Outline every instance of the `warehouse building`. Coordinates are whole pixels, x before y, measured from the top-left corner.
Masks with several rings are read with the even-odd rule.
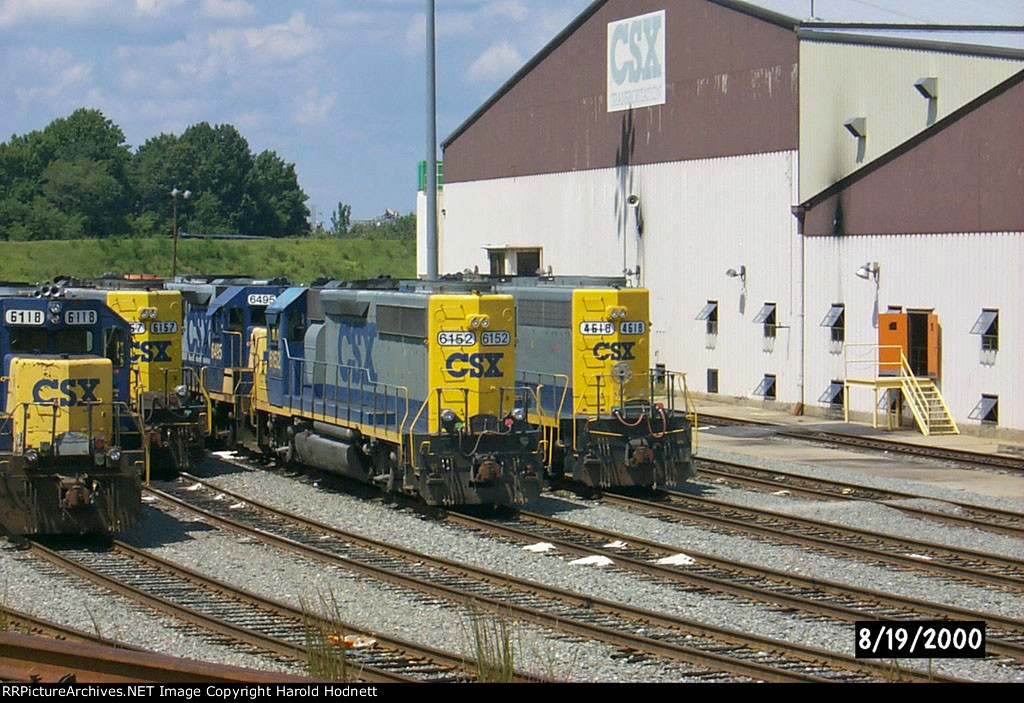
[[[1024,59],[1019,29],[829,23],[775,11],[797,5],[784,0],[756,4],[722,0],[603,0],[592,4],[444,141],[444,184],[439,203],[441,271],[620,275],[650,289],[654,360],[689,374],[691,390],[721,398],[803,406],[807,412],[838,412],[846,401],[859,417],[896,407],[900,363],[878,369],[878,345],[902,344],[912,374],[934,382],[957,425],[994,430],[1024,430],[1022,386],[1024,330],[1020,325],[1024,177],[1018,88]]]

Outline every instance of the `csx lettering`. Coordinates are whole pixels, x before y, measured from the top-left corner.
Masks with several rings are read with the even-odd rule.
[[[171,362],[172,358],[167,351],[171,344],[171,341],[144,341],[140,343],[134,341],[132,345],[133,351],[132,362],[138,362],[140,361],[145,363],[154,362]]]
[[[56,402],[61,406],[72,406],[88,402],[98,402],[99,400],[95,395],[95,390],[101,380],[97,378],[85,378],[83,379],[65,379],[58,382],[56,379],[40,379],[33,387],[33,400],[38,403],[51,403]],[[77,385],[80,395],[74,390]]]
[[[599,360],[611,360],[615,361],[632,360],[636,358],[632,352],[635,342],[600,342],[593,347],[594,356]]]
[[[662,77],[662,67],[656,50],[658,38],[661,30],[661,15],[656,14],[636,19],[627,25],[625,22],[619,24],[612,30],[611,45],[609,53],[609,66],[612,78],[617,85],[621,85],[628,80],[630,83]],[[631,55],[631,60],[617,62],[617,51],[620,44],[625,44]]]
[[[469,354],[462,352],[457,352],[448,356],[446,360],[446,369],[449,375],[455,378],[463,378],[467,375],[471,378],[487,378],[502,377],[502,372],[498,364],[505,354],[501,353],[477,353]]]

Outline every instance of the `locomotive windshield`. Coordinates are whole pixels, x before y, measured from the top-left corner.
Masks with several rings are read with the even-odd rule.
[[[92,353],[93,343],[93,335],[91,331],[84,329],[61,329],[54,332],[55,352],[59,354],[88,354]]]
[[[33,329],[10,327],[10,348],[12,352],[45,353],[48,351],[48,335],[46,329]]]

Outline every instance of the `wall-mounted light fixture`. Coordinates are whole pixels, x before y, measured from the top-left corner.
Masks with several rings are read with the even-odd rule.
[[[855,274],[858,277],[865,280],[873,279],[877,286],[880,269],[878,262],[868,262],[859,267]]]
[[[856,117],[848,119],[844,123],[844,128],[853,136],[859,139],[862,138],[866,138],[866,117]]]
[[[745,285],[746,272],[745,265],[741,265],[738,269],[734,268],[730,268],[726,270],[725,275],[731,278],[740,278],[742,283]]]
[[[926,99],[933,100],[937,99],[938,95],[937,86],[937,77],[926,77],[917,80],[914,84],[915,89]]]

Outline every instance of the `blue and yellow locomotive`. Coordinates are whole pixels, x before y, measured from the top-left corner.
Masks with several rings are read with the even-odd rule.
[[[0,526],[9,534],[99,534],[127,530],[141,514],[141,482],[146,470],[147,459],[140,418],[131,408],[131,331],[128,323],[99,300],[33,297],[24,289],[5,289],[0,300],[0,351],[3,361],[0,389],[5,401],[0,420]]]
[[[185,307],[183,338],[183,359],[188,390],[202,395],[207,401],[207,435],[220,440],[230,448],[235,445],[239,430],[245,425],[244,400],[252,394],[252,368],[249,343],[252,329],[266,327],[266,309],[291,283],[286,279],[258,279],[246,277],[188,276],[165,284],[166,289],[181,292]]]
[[[540,493],[545,447],[538,430],[524,421],[522,390],[515,388],[514,303],[510,296],[468,292],[449,294],[436,292],[428,285],[368,285],[334,282],[308,288],[287,289],[266,310],[268,328],[252,332],[253,393],[244,413],[249,417],[252,444],[279,456],[377,485],[388,491],[413,495],[432,505],[518,505],[535,499]]]
[[[549,444],[548,471],[553,478],[565,477],[595,488],[668,485],[679,484],[696,475],[691,452],[693,405],[686,391],[684,374],[650,370],[649,292],[642,288],[628,288],[622,278],[556,277],[527,277],[493,280],[494,291],[515,296],[517,316],[517,382],[533,391],[534,396],[528,420],[544,428]]]
[[[187,377],[195,371],[183,366],[182,342],[183,301],[181,291],[163,289],[163,279],[149,276],[118,277],[109,275],[98,279],[78,279],[67,277],[55,280],[57,293],[66,298],[102,300],[128,322],[132,332],[131,358],[132,366],[131,405],[143,418],[150,454],[151,477],[163,479],[173,478],[180,470],[190,470],[201,461],[205,453],[205,435],[207,430],[206,401],[200,394],[190,391]]]

